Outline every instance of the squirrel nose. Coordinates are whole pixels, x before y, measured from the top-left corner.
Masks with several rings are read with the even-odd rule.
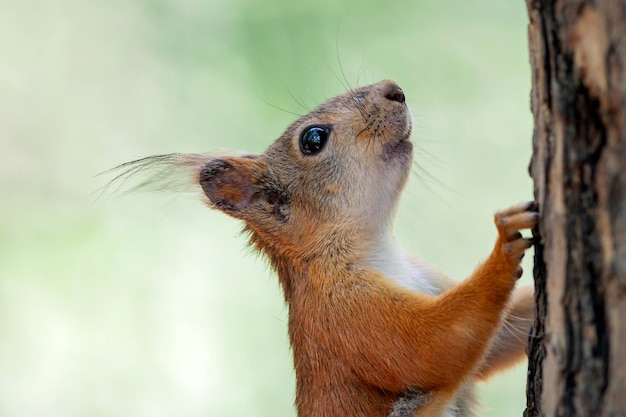
[[[405,103],[405,96],[402,90],[398,85],[394,83],[390,83],[390,85],[388,85],[386,90],[383,96],[389,100],[394,101],[401,103]]]

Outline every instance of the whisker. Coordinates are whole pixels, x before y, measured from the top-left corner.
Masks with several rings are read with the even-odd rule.
[[[443,203],[450,209],[454,207],[438,192],[435,189],[432,185],[433,181],[430,178],[423,176],[423,172],[426,172],[420,166],[414,163],[411,168],[411,173],[417,177],[422,185],[431,193]],[[422,172],[419,171],[422,170]]]
[[[343,79],[339,76],[336,71],[329,66],[329,69],[336,79],[341,85],[346,92],[348,93],[352,92],[352,91],[348,84],[345,83]]]
[[[422,146],[418,146],[417,148],[416,146],[416,152],[427,157],[432,161],[437,163],[440,167],[448,169],[449,165],[440,158],[433,153],[427,150],[423,147]],[[422,142],[424,141],[419,141]]]
[[[338,65],[342,78],[340,80],[337,74],[333,72],[346,91],[352,99],[357,109],[366,123],[368,116],[366,116],[367,112],[364,105],[356,97],[354,91],[348,80],[345,72],[343,66],[340,55],[339,46],[339,34],[337,29],[335,44],[336,56]],[[358,75],[357,77],[357,85],[359,84]]]
[[[297,98],[287,86],[287,90],[291,98],[304,110],[308,113],[309,113],[313,110],[307,106],[301,98]]]
[[[466,196],[466,194],[451,186],[441,179],[433,174],[418,162],[417,158],[413,160],[413,168],[415,168],[415,173],[423,180],[431,184],[433,184],[443,188],[448,192],[458,195],[462,196]],[[416,153],[419,155],[419,147],[415,147],[418,149]]]
[[[534,322],[534,319],[528,318],[523,317],[515,315],[508,313],[506,317],[507,317],[507,319],[511,318],[517,320],[515,321],[530,322]]]
[[[369,121],[362,130],[359,131],[355,136],[355,138],[357,138],[362,134],[367,131],[370,130],[373,124],[373,121]]]
[[[364,58],[362,58],[361,65],[357,74],[357,85],[361,85],[361,78],[364,74],[367,68],[367,67],[365,64]]]
[[[273,104],[266,100],[256,93],[254,93],[257,98],[265,104],[277,110],[299,117],[302,117],[306,114],[303,114],[288,110]]]
[[[340,68],[342,75],[342,79],[332,68],[328,68],[333,74],[337,80],[342,86],[346,92],[350,97],[354,103],[355,107],[361,115],[364,121],[367,121],[368,116],[365,107],[356,97],[354,91],[350,86],[348,81],[343,73],[343,69],[340,63]]]
[[[503,322],[503,326],[509,333],[513,338],[522,343],[526,343],[526,340],[521,337],[521,334],[526,332],[520,332],[519,329],[512,328],[509,323]]]
[[[341,61],[339,49],[339,33],[337,29],[335,40],[335,44],[336,56],[339,68],[346,85],[348,86],[348,90],[346,90],[350,92],[354,91],[350,85],[350,84],[345,74]]]

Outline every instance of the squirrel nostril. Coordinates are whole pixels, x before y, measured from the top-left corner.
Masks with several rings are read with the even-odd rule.
[[[401,103],[405,103],[405,96],[401,88],[397,86],[395,86],[391,89],[385,94],[385,98],[394,101]]]

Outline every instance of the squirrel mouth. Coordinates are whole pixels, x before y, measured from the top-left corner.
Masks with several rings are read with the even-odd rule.
[[[401,142],[406,141],[410,141],[411,133],[412,130],[410,125],[409,125],[404,133],[400,136],[399,141]]]
[[[412,131],[412,125],[409,119],[407,122],[404,130],[398,137],[397,141],[400,142],[410,142],[410,139]]]
[[[410,115],[407,110],[405,116],[403,129],[387,141],[383,146],[383,152],[382,156],[383,160],[388,161],[400,159],[410,159],[412,156],[413,145],[410,140],[412,129],[412,125]]]
[[[403,120],[398,122],[400,132],[398,132],[397,139],[395,138],[398,142],[409,142],[411,137],[412,129],[412,119],[409,108],[405,106],[404,109]]]
[[[394,140],[389,141],[383,145],[383,151],[382,158],[386,161],[390,161],[400,159],[406,159],[411,157],[413,148],[413,144],[410,140],[410,130],[407,134],[403,135],[398,138]]]
[[[412,120],[407,107],[405,110],[402,121],[396,125],[399,128],[396,135],[393,135],[383,146],[383,160],[387,161],[399,159],[410,159],[412,156],[413,145],[410,139],[412,131]]]

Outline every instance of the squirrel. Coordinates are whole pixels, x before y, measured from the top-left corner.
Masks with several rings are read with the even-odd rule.
[[[243,221],[252,246],[266,256],[278,276],[288,308],[288,330],[296,376],[296,405],[298,417],[440,417],[465,417],[473,414],[472,385],[525,358],[526,339],[515,332],[528,333],[534,314],[533,286],[514,288],[522,273],[520,262],[526,249],[532,245],[531,239],[523,237],[519,231],[535,227],[539,214],[535,202],[522,203],[494,215],[498,236],[491,255],[466,279],[458,284],[434,268],[405,254],[393,237],[392,226],[400,194],[408,178],[412,161],[412,118],[402,89],[395,82],[386,80],[333,97],[292,124],[262,155],[212,156],[201,154],[158,155],[120,165],[123,172],[112,181],[120,182],[156,166],[156,179],[169,181],[182,168],[195,187],[201,189],[208,206]]]

